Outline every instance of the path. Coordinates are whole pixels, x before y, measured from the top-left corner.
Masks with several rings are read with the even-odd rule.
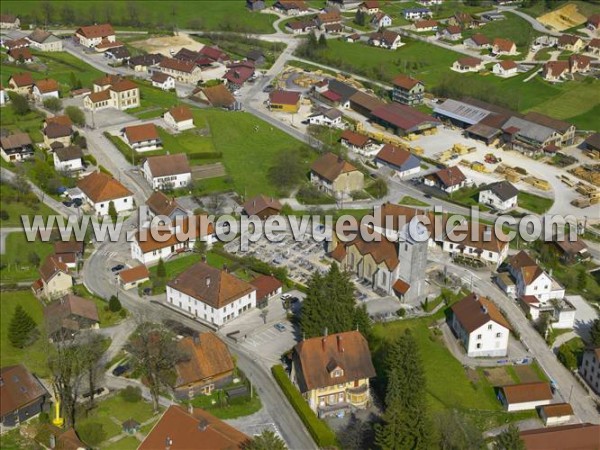
[[[10,233],[15,232],[22,231],[22,228],[16,227],[8,227],[6,228],[0,228],[0,255],[5,253],[5,244],[6,238]]]
[[[498,10],[502,12],[509,12],[513,14],[517,15],[529,22],[535,30],[545,34],[558,37],[562,35],[562,33],[556,31],[550,30],[547,28],[537,20],[524,12],[520,11],[513,7],[499,7]]]

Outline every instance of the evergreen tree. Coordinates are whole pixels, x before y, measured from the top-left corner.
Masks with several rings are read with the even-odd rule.
[[[321,34],[319,38],[318,43],[319,48],[326,48],[328,45],[326,37],[324,33],[322,34]]]
[[[303,304],[302,316],[300,321],[302,330],[307,338],[311,337],[322,336],[326,327],[329,333],[336,333],[358,329],[364,334],[368,334],[370,330],[370,323],[366,308],[357,306],[354,296],[354,287],[347,273],[340,271],[338,266],[334,262],[326,275],[314,274],[308,284],[308,294]]]
[[[108,213],[110,217],[113,222],[116,222],[118,217],[118,213],[117,212],[113,201],[111,201],[109,202]]]
[[[165,279],[166,277],[166,268],[164,262],[162,258],[160,258],[158,262],[156,273],[156,276],[161,279]]]
[[[25,311],[21,305],[17,305],[9,325],[8,336],[9,340],[14,347],[23,348],[31,342],[33,334],[37,327],[36,323],[29,314]]]
[[[507,429],[498,435],[496,439],[494,448],[497,450],[525,450],[525,446],[519,435],[519,429],[515,425],[511,424]]]
[[[590,337],[591,345],[594,347],[599,347],[600,345],[600,319],[595,319],[592,324],[590,331]]]
[[[110,297],[109,302],[109,310],[112,312],[117,312],[121,310],[122,306],[118,298],[118,297],[114,295]]]
[[[354,20],[355,23],[360,26],[364,26],[365,22],[365,15],[363,11],[359,10],[357,10]]]
[[[244,446],[244,450],[287,450],[287,447],[284,441],[271,430],[264,430],[261,434],[256,436],[245,445]]]

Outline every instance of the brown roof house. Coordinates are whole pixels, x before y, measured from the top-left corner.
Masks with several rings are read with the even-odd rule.
[[[30,42],[30,46],[38,49],[41,51],[55,52],[56,51],[62,51],[62,40],[56,36],[51,33],[41,29],[35,29],[32,33],[27,36],[27,40]]]
[[[119,273],[119,282],[123,289],[128,290],[136,287],[145,282],[149,280],[150,277],[149,272],[146,266],[142,264],[135,267],[129,269],[123,270]]]
[[[77,262],[83,258],[84,246],[83,242],[74,240],[64,241],[59,240],[54,243],[54,253],[62,262],[66,264],[68,268],[77,268]]]
[[[313,163],[310,170],[310,181],[314,184],[321,190],[332,195],[348,195],[352,192],[362,190],[364,186],[364,174],[355,167],[340,156],[330,153],[326,153]]]
[[[152,74],[151,78],[152,86],[167,91],[171,89],[175,89],[175,79],[171,75],[161,72],[157,71]]]
[[[33,57],[29,48],[25,47],[19,47],[17,48],[13,48],[8,51],[7,55],[10,62],[23,63],[27,64],[33,62]]]
[[[298,112],[301,97],[301,93],[296,91],[274,90],[269,95],[269,109],[279,112],[296,113]]]
[[[399,74],[393,79],[392,83],[394,87],[392,93],[392,100],[396,102],[411,106],[423,103],[424,95],[424,83],[419,80],[403,74]]]
[[[340,412],[349,411],[353,408],[366,408],[370,402],[370,396],[369,379],[376,376],[367,341],[359,331],[351,331],[303,340],[294,347],[291,378],[300,391],[312,410],[320,416],[334,415]]]
[[[47,330],[51,339],[55,341],[73,338],[80,330],[98,328],[99,322],[99,318],[97,308],[95,302],[69,293],[47,305],[44,309],[44,316]]]
[[[584,260],[590,258],[591,256],[586,243],[581,239],[577,239],[573,241],[569,240],[568,236],[564,236],[564,239],[559,239],[555,236],[552,241],[552,242],[559,253],[561,261],[570,263],[572,262]]]
[[[192,112],[190,108],[184,105],[180,105],[171,108],[163,116],[166,123],[172,128],[178,131],[182,131],[194,128],[194,124]]]
[[[121,134],[124,141],[128,145],[134,150],[139,153],[150,151],[162,148],[162,142],[157,127],[152,123],[130,126],[124,128]]]
[[[225,450],[243,450],[250,438],[246,435],[201,409],[193,408],[189,410],[177,405],[171,405],[164,413],[160,419],[154,426],[144,440],[139,446],[138,450]]]
[[[177,378],[174,385],[175,396],[180,399],[185,399],[202,394],[209,395],[216,389],[220,389],[232,382],[235,365],[226,344],[213,332],[203,332],[191,337],[187,337],[178,342],[178,347],[184,355],[183,360],[176,365]]]
[[[500,38],[494,38],[492,45],[492,53],[496,55],[513,55],[518,54],[516,44],[512,41],[508,39]]]
[[[182,273],[167,284],[167,301],[173,306],[181,309],[199,319],[217,326],[221,326],[239,316],[246,311],[256,307],[256,288],[250,284],[238,278],[227,271],[214,268],[203,262],[199,262]]]
[[[600,432],[600,425],[587,423],[580,423],[582,424],[567,425],[545,428],[528,430],[520,432],[520,437],[524,444],[526,450],[596,450],[600,447],[598,443]]]
[[[84,98],[84,108],[94,111],[110,108],[114,108],[120,110],[124,110],[140,106],[140,93],[138,85],[130,80],[118,76],[108,75],[93,82],[93,92]]]
[[[346,147],[355,152],[365,156],[371,156],[377,153],[380,149],[380,145],[376,144],[368,136],[361,134],[355,132],[350,130],[344,130],[340,137],[340,141],[342,145]]]
[[[39,270],[41,278],[33,283],[32,288],[35,295],[49,299],[53,299],[61,297],[68,293],[71,289],[73,285],[73,280],[66,263],[62,262],[62,257],[55,255],[49,255],[44,261]]]
[[[1,14],[0,17],[0,29],[18,29],[20,26],[20,20],[17,16],[10,14]]]
[[[192,93],[192,99],[202,103],[204,103],[214,107],[218,107],[226,109],[234,109],[236,102],[235,98],[233,95],[224,84],[219,84],[214,86],[198,88]]]
[[[441,169],[429,175],[424,178],[424,184],[428,186],[433,186],[438,188],[447,193],[451,193],[472,183],[472,180],[467,178],[458,166],[453,166]]]
[[[267,306],[269,299],[282,293],[283,286],[281,282],[275,277],[267,275],[260,275],[249,282],[256,288],[257,307],[261,308]]]
[[[249,199],[242,205],[244,214],[248,216],[256,216],[263,220],[274,215],[279,215],[282,209],[281,203],[276,198],[259,195]]]
[[[173,222],[177,216],[184,216],[188,214],[187,210],[178,203],[175,198],[168,196],[160,191],[154,191],[146,201],[148,220],[155,216],[166,216]]]
[[[40,103],[47,99],[52,98],[59,98],[59,85],[57,81],[53,79],[46,79],[40,80],[36,80],[32,89],[32,93],[33,97],[36,101]]]
[[[540,407],[538,412],[540,417],[544,423],[545,426],[551,426],[561,424],[570,421],[574,414],[572,407],[569,403],[555,403],[553,404],[547,405]]]
[[[477,222],[464,220],[452,228],[452,232],[443,237],[442,250],[450,254],[453,258],[460,259],[466,259],[486,265],[498,267],[508,254],[509,240],[507,236],[500,233],[496,234],[492,226],[487,225]]]
[[[133,194],[121,183],[107,174],[97,171],[86,176],[78,181],[77,186],[82,192],[84,199],[98,215],[103,216],[109,214],[109,207],[112,202],[117,213],[130,210],[134,207]]]
[[[562,34],[558,39],[558,48],[565,51],[569,51],[575,53],[581,51],[585,45],[585,42],[579,37],[574,35],[566,34]]]
[[[50,400],[51,396],[37,377],[27,370],[23,364],[17,364],[19,365],[7,366],[0,368],[0,421],[3,427],[10,427],[17,426],[44,411],[49,410]]]
[[[72,126],[59,120],[60,121],[47,121],[42,131],[44,139],[44,146],[48,149],[67,147],[72,144],[72,137],[74,132]]]
[[[463,345],[469,357],[499,357],[506,356],[508,352],[508,343],[511,327],[494,303],[485,297],[472,293],[453,305],[450,323],[451,328]]]
[[[7,90],[13,91],[21,95],[25,96],[29,96],[33,87],[34,83],[31,73],[27,72],[22,73],[18,73],[14,74],[9,77],[7,86]]]
[[[195,62],[169,58],[164,58],[159,64],[159,70],[164,73],[173,77],[177,81],[185,83],[195,84],[202,79],[202,70]]]
[[[457,72],[462,72],[460,73],[469,72],[478,72],[485,69],[485,65],[484,61],[479,58],[468,56],[459,59],[453,63],[451,69]]]
[[[86,26],[78,28],[75,33],[75,39],[83,46],[90,48],[94,48],[104,42],[116,42],[116,36],[111,24],[100,24],[98,25]]]
[[[176,189],[188,186],[191,181],[191,170],[186,153],[178,153],[166,155],[151,156],[145,159],[142,164],[142,171],[146,179],[153,189]]]
[[[29,134],[20,132],[10,135],[0,137],[0,154],[5,161],[12,162],[20,161],[31,158],[34,156],[33,144]]]
[[[508,412],[531,410],[552,403],[553,395],[549,382],[531,382],[500,387],[498,394],[499,399]]]
[[[374,160],[375,164],[379,167],[387,167],[394,170],[394,175],[400,178],[404,178],[418,173],[421,168],[421,160],[409,151],[405,149],[397,147],[391,144],[385,144],[377,154]]]

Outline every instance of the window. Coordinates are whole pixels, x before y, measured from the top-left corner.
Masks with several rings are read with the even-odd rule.
[[[492,324],[489,324],[488,326],[488,330],[491,330],[492,328]]]
[[[497,332],[499,333],[496,333],[496,338],[498,338],[502,337],[502,333],[501,332]]]
[[[476,346],[477,349],[481,349],[481,343],[478,343]]]
[[[481,340],[482,339],[482,335],[480,334],[477,335],[477,340]]]

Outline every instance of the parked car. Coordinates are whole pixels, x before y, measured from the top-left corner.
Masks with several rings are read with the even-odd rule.
[[[79,207],[81,207],[83,203],[82,199],[78,198],[74,198],[76,199],[73,199],[74,206]]]
[[[280,332],[284,332],[286,329],[283,323],[278,323],[273,326]]]
[[[115,376],[120,376],[124,374],[130,370],[130,365],[127,363],[123,364],[118,365],[114,370],[113,368],[112,374]]]
[[[62,202],[63,205],[69,207],[71,207],[73,204],[73,202],[68,200],[66,200]]]
[[[125,265],[121,264],[119,264],[111,268],[111,270],[113,273],[117,273],[125,269]]]

